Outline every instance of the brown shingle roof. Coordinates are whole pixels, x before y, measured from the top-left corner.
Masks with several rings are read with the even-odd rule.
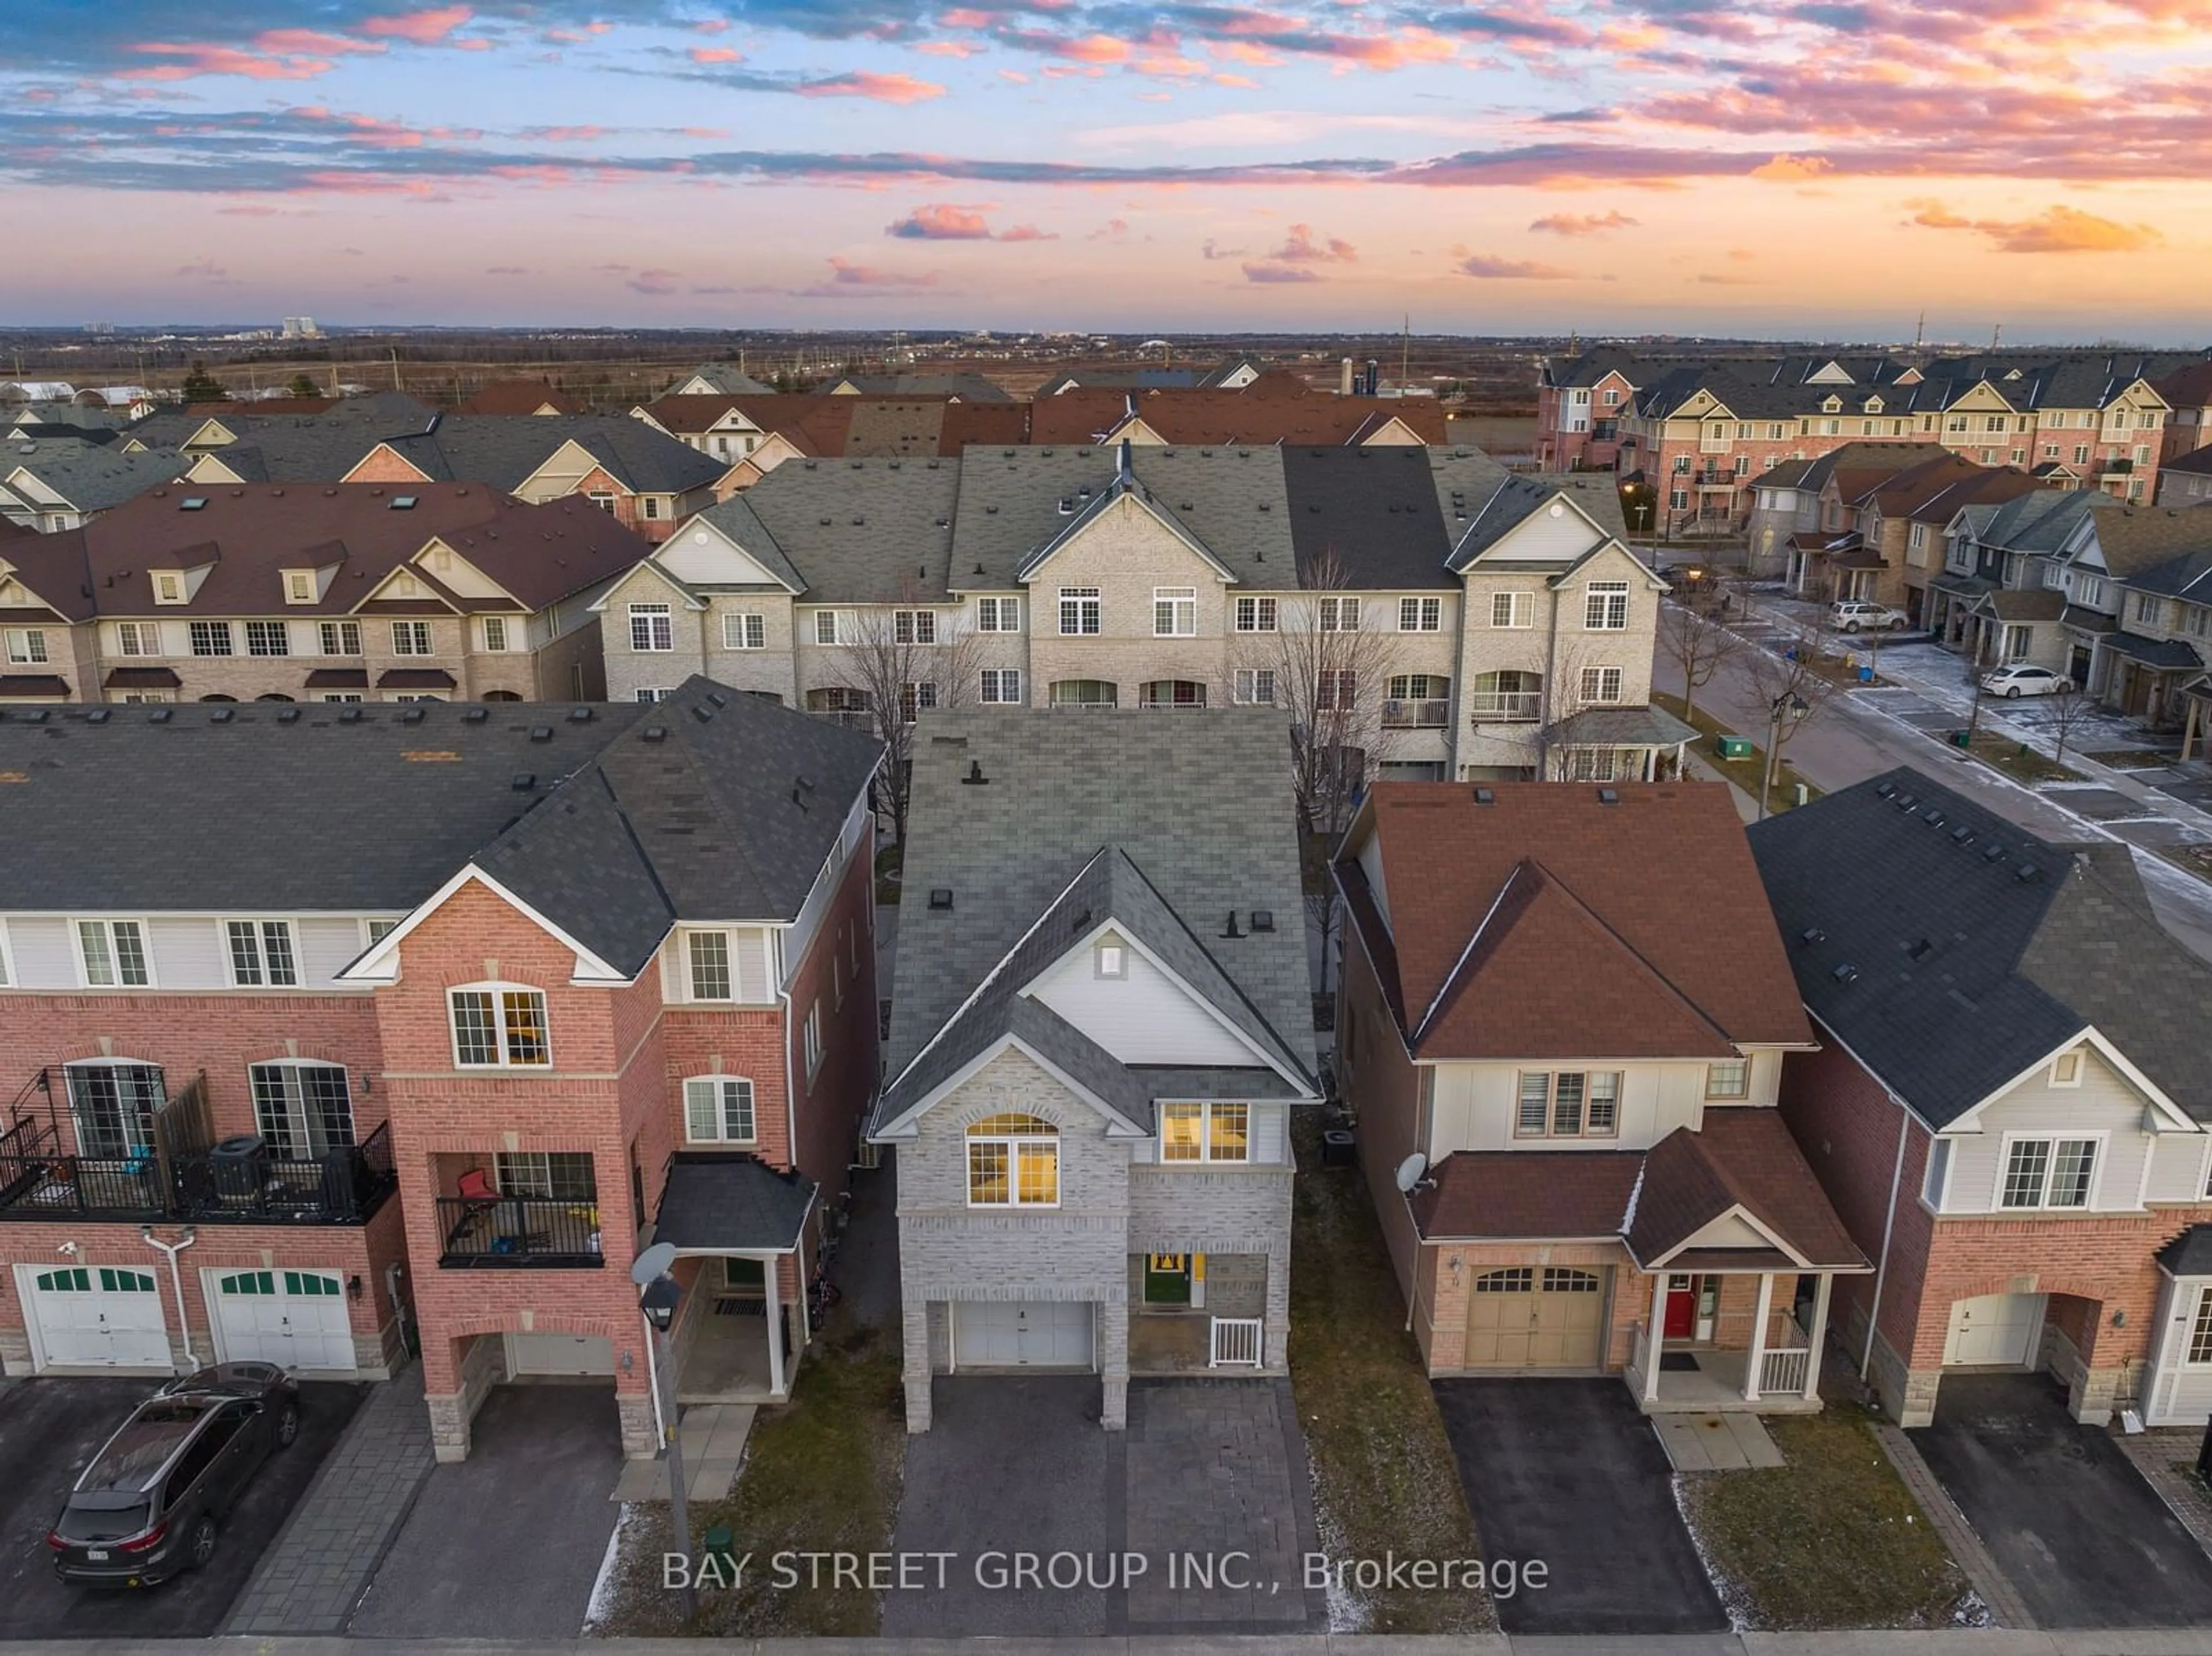
[[[1632,1255],[1646,1267],[1668,1255],[1716,1220],[1738,1208],[1813,1266],[1856,1271],[1869,1269],[1777,1111],[1766,1107],[1707,1107],[1698,1131],[1679,1127],[1647,1153],[1626,1237]]]
[[[460,414],[531,416],[549,406],[557,414],[572,415],[586,412],[586,405],[580,399],[555,387],[548,380],[524,379],[489,382],[477,390],[471,397],[456,405],[453,411]]]
[[[1350,843],[1376,834],[1398,980],[1389,991],[1405,1023],[1418,1030],[1433,1004],[1446,1002],[1422,1049],[1450,1057],[1464,1043],[1488,1054],[1649,1055],[1648,1042],[1616,1053],[1594,1040],[1634,1040],[1635,1032],[1606,1004],[1624,997],[1668,1039],[1693,1040],[1686,1057],[1719,1051],[1717,1043],[1810,1045],[1812,1034],[1729,790],[1717,783],[1623,784],[1612,787],[1539,782],[1484,784],[1487,804],[1468,786],[1378,782]],[[1495,948],[1472,949],[1524,863],[1541,870]],[[1529,968],[1554,949],[1568,951],[1587,977]],[[1530,976],[1573,984],[1567,995],[1514,980]],[[1379,913],[1353,904],[1355,923],[1379,925]],[[1526,942],[1512,937],[1528,921]]]
[[[1644,1158],[1641,1152],[1596,1150],[1460,1152],[1437,1162],[1410,1199],[1414,1221],[1424,1240],[1611,1237],[1620,1235]]]

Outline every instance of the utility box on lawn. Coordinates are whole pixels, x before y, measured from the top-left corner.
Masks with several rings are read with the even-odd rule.
[[[1730,760],[1747,759],[1752,756],[1754,746],[1749,738],[1734,735],[1723,735],[1717,737],[1717,749],[1722,758]]]

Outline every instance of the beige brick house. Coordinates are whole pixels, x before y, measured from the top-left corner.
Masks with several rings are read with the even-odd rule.
[[[855,640],[915,640],[905,707],[1050,707],[1177,709],[1255,704],[1298,710],[1346,698],[1363,720],[1358,741],[1382,774],[1410,779],[1577,775],[1601,779],[1670,773],[1688,731],[1647,704],[1660,581],[1621,544],[1618,499],[1604,479],[1516,477],[1474,451],[1410,446],[1200,448],[1130,446],[969,447],[959,459],[798,460],[691,521],[602,596],[609,695],[649,699],[696,670],[849,721],[870,716],[855,669]],[[1282,682],[1316,658],[1302,647],[1320,633],[1358,636],[1316,696]]]
[[[439,483],[399,488],[362,483],[322,488],[170,486],[152,490],[76,531],[10,540],[0,560],[0,701],[315,701],[598,699],[605,694],[592,600],[647,552],[647,543],[605,513],[579,500],[527,506],[480,483]]]

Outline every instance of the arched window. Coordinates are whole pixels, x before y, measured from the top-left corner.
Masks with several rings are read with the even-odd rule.
[[[293,703],[295,698],[279,693],[269,693],[257,696],[256,701],[276,703]]]
[[[1057,1206],[1059,1202],[1059,1149],[1057,1127],[1042,1119],[1025,1113],[1001,1113],[981,1119],[967,1129],[970,1206]]]
[[[342,1065],[324,1061],[285,1059],[252,1065],[248,1068],[258,1132],[273,1156],[283,1161],[318,1158],[356,1143],[348,1073]]]
[[[462,986],[449,991],[449,1004],[456,1065],[464,1068],[515,1067],[543,1068],[550,1066],[546,998],[543,991],[516,984],[489,983]]]
[[[687,1133],[690,1142],[750,1143],[757,1138],[754,1084],[749,1078],[718,1075],[689,1078],[684,1083]]]
[[[486,702],[520,702],[522,699],[520,695],[514,692],[504,690],[489,690],[483,694],[482,700]]]

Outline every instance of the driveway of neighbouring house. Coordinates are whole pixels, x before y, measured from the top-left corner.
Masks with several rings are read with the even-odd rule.
[[[1675,1504],[1671,1467],[1656,1434],[1617,1379],[1461,1380],[1432,1382],[1467,1497],[1493,1573],[1502,1560],[1546,1564],[1547,1584],[1497,1599],[1500,1624],[1508,1634],[1654,1635],[1722,1630],[1728,1622]]]
[[[301,1387],[301,1431],[292,1445],[264,1460],[222,1524],[217,1553],[209,1567],[137,1592],[67,1587],[54,1575],[44,1538],[76,1476],[129,1411],[161,1383],[155,1379],[39,1378],[9,1387],[0,1399],[0,1641],[212,1635],[221,1630],[233,1604],[367,1392],[364,1385],[312,1383]]]
[[[2045,1374],[1950,1374],[1941,1383],[1934,1424],[1908,1435],[2040,1624],[2049,1627],[2202,1626],[2212,1623],[2212,1562],[2102,1429],[2081,1426],[2069,1416],[2057,1385]]]
[[[964,1375],[937,1380],[932,1431],[908,1441],[896,1549],[950,1553],[945,1588],[886,1594],[883,1631],[890,1637],[1097,1636],[1138,1633],[1295,1634],[1326,1625],[1324,1606],[1303,1591],[1298,1555],[1316,1548],[1304,1450],[1282,1380],[1133,1381],[1127,1432],[1109,1433],[1099,1428],[1100,1381],[1092,1375]],[[1076,1586],[994,1587],[977,1575],[1012,1566],[992,1555],[1080,1555],[1091,1571]],[[1169,1554],[1218,1559],[1236,1552],[1235,1586],[1193,1586],[1187,1571],[1169,1584]],[[1127,1589],[1108,1562],[1129,1550],[1145,1554],[1148,1567]]]
[[[470,1459],[435,1468],[349,1628],[357,1636],[404,1638],[496,1637],[566,1640],[577,1636],[620,1509],[609,1498],[623,1462],[614,1394],[605,1384],[544,1383],[502,1386],[493,1390],[475,1418]]]

